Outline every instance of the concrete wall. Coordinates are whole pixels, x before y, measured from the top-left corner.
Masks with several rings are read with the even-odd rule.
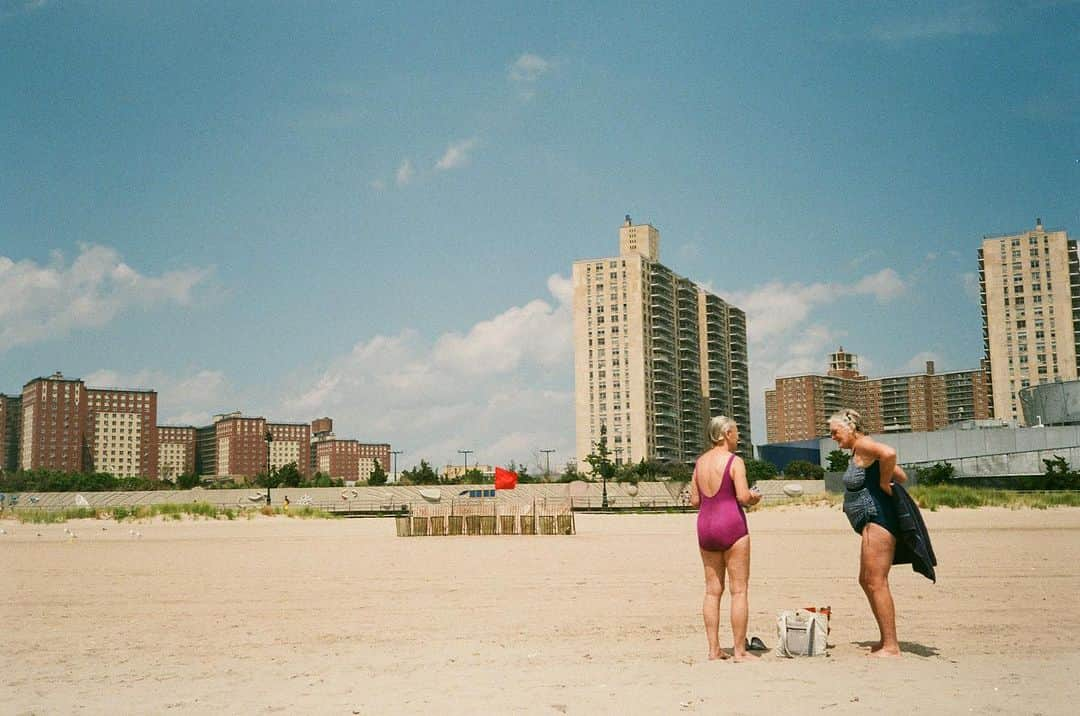
[[[966,430],[943,430],[925,433],[875,434],[874,439],[892,446],[897,450],[900,463],[905,466],[927,465],[947,461],[955,467],[957,476],[983,476],[1043,474],[1046,470],[1042,460],[1062,456],[1072,467],[1080,467],[1080,426],[1058,426],[1039,428],[997,428]],[[830,438],[824,438],[819,442],[822,459],[839,446]]]

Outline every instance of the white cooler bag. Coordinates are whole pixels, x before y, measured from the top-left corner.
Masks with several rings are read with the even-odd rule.
[[[824,655],[826,651],[828,630],[828,617],[824,614],[811,612],[803,609],[793,611],[787,610],[779,613],[777,620],[778,637],[775,652],[779,655],[787,657]]]

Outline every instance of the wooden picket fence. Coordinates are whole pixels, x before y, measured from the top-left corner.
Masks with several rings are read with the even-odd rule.
[[[410,514],[395,517],[397,535],[402,537],[429,536],[496,535],[572,535],[577,532],[570,500],[549,498],[528,503],[510,503],[488,500],[452,501],[448,504],[417,505]]]

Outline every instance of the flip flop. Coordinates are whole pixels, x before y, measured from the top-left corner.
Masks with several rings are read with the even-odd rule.
[[[755,636],[748,640],[747,639],[746,648],[748,650],[761,651],[765,651],[768,649],[763,642],[759,637]]]

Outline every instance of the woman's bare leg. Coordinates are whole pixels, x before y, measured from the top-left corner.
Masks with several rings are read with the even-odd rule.
[[[731,605],[731,619],[734,642],[733,653],[736,661],[759,658],[750,654],[745,649],[748,618],[748,583],[750,564],[750,543],[749,534],[741,538],[726,551],[727,570],[730,581]]]
[[[878,524],[870,523],[863,528],[859,583],[866,594],[879,628],[880,642],[870,651],[873,656],[901,656],[896,630],[894,601],[889,587],[888,576],[895,551],[896,541],[894,536]]]
[[[719,626],[720,601],[724,590],[725,558],[725,553],[708,551],[701,549],[701,553],[705,576],[705,593],[703,603],[703,614],[705,629],[709,647],[708,656],[710,660],[727,658],[720,649],[718,632]]]

